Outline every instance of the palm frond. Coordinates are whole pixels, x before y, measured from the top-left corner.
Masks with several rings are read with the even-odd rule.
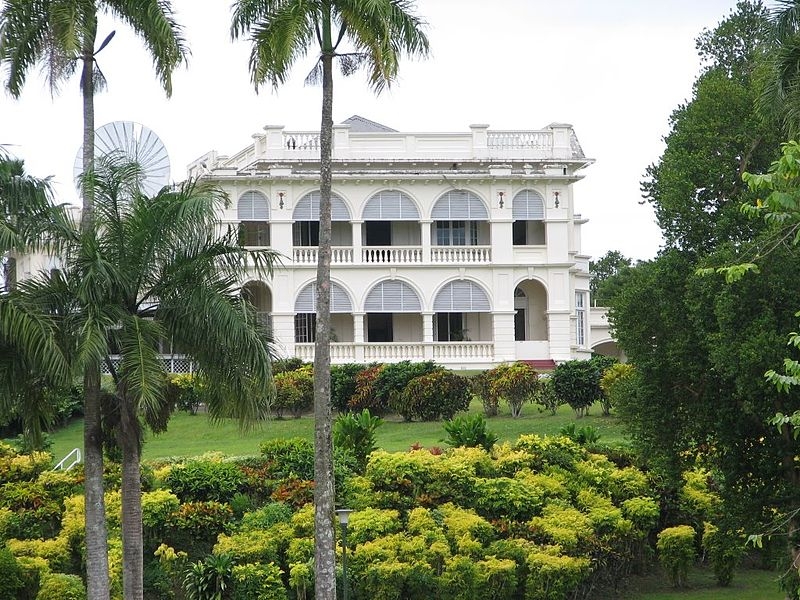
[[[315,27],[320,11],[319,2],[315,0],[239,0],[234,5],[231,30],[231,35],[234,40],[248,34],[251,44],[251,51],[249,65],[252,81],[256,89],[268,82],[275,87],[285,82],[295,61],[306,55],[315,37]]]
[[[153,65],[160,82],[168,97],[172,96],[172,73],[182,64],[186,63],[190,54],[186,40],[183,34],[183,27],[175,20],[170,0],[104,0],[102,5],[122,21],[128,24],[146,45],[153,60]]]
[[[375,92],[379,93],[395,79],[398,71],[399,59],[404,55],[411,57],[426,57],[429,52],[429,42],[424,30],[426,23],[413,12],[415,4],[410,0],[338,0],[333,4],[337,19],[346,29],[348,38],[355,48],[357,53],[365,55],[367,59],[358,64],[369,69],[369,83]]]

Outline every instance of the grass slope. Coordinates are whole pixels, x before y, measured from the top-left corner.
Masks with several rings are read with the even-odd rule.
[[[234,422],[212,423],[204,414],[192,415],[177,413],[170,419],[168,432],[157,436],[148,435],[143,450],[144,460],[175,456],[196,456],[213,450],[229,455],[257,455],[260,441],[274,438],[303,437],[310,440],[313,436],[313,418],[306,416],[299,419],[272,420],[261,423],[251,431],[242,433]],[[577,421],[570,407],[562,407],[555,416],[539,412],[535,405],[527,405],[520,418],[514,419],[506,411],[489,420],[489,428],[497,433],[501,440],[514,441],[519,435],[534,433],[542,435],[556,435],[562,427],[574,422],[579,426],[589,425],[596,428],[601,435],[601,442],[611,443],[625,441],[622,427],[616,418],[599,416],[600,408],[596,406],[593,414]],[[442,422],[406,423],[391,415],[377,432],[377,440],[380,447],[389,451],[407,450],[414,442],[426,446],[444,446]],[[83,423],[81,419],[50,435],[53,442],[52,451],[57,461],[76,447],[83,448]],[[482,412],[480,402],[473,402],[469,412]]]
[[[777,581],[779,574],[775,572],[751,569],[744,569],[736,572],[730,586],[726,587],[717,587],[711,569],[694,568],[689,573],[689,587],[685,589],[674,589],[668,587],[666,576],[659,572],[643,577],[632,577],[629,583],[628,590],[619,600],[782,600],[785,596],[779,589]]]

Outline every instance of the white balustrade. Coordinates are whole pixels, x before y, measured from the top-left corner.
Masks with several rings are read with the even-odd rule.
[[[373,343],[364,345],[364,357],[366,361],[383,361],[390,362],[402,360],[422,360],[424,356],[424,345],[422,342],[416,343],[392,342],[394,343]]]
[[[434,360],[441,361],[446,361],[457,360],[461,361],[476,360],[492,360],[494,353],[494,346],[493,342],[438,342],[433,344],[433,354]]]
[[[417,246],[382,246],[378,247],[362,247],[362,263],[397,264],[417,264],[422,263],[423,252],[421,247]]]
[[[431,263],[462,264],[487,264],[491,262],[491,246],[433,246],[431,249]]]
[[[420,361],[426,358],[425,349],[432,347],[434,360],[445,362],[491,362],[494,358],[494,343],[490,341],[484,342],[435,342],[431,343],[415,342],[366,343],[358,344],[351,342],[340,342],[331,344],[331,359],[335,364],[356,361],[357,347],[362,347],[364,362],[395,362],[405,360]],[[295,356],[307,362],[312,362],[314,358],[314,343],[296,343],[295,348]]]
[[[487,135],[487,144],[489,148],[510,149],[548,149],[552,147],[553,137],[551,132],[537,131],[489,131]]]
[[[316,266],[318,262],[318,246],[301,246],[293,248],[293,261],[295,265],[311,265]],[[353,264],[353,251],[352,247],[333,247],[332,250],[331,260],[333,264]]]

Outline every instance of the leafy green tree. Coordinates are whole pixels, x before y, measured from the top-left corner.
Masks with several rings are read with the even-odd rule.
[[[143,573],[140,468],[142,420],[157,432],[163,430],[171,407],[164,397],[169,379],[159,355],[159,345],[166,339],[179,346],[195,361],[200,376],[215,383],[202,390],[212,418],[236,418],[244,426],[264,417],[272,394],[270,368],[270,341],[253,308],[239,293],[239,283],[253,268],[260,276],[270,275],[273,256],[270,251],[247,251],[238,245],[235,230],[223,228],[217,217],[228,201],[220,191],[192,180],[174,188],[165,188],[151,199],[138,190],[141,172],[137,164],[120,164],[110,161],[84,177],[90,178],[95,195],[95,217],[90,230],[73,232],[72,243],[64,249],[64,269],[19,283],[20,298],[65,316],[63,337],[71,342],[77,369],[93,362],[104,362],[113,379],[115,400],[119,414],[118,442],[122,452],[122,487],[123,579],[125,598],[143,598]]]
[[[631,259],[624,256],[621,252],[614,250],[610,250],[596,261],[590,262],[590,270],[591,274],[590,285],[590,289],[594,305],[599,306],[607,306],[611,298],[615,292],[615,287],[616,276],[625,269],[631,267],[632,263]]]
[[[97,47],[98,15],[108,12],[127,24],[146,45],[159,79],[168,96],[172,89],[171,76],[174,69],[184,61],[187,53],[180,27],[173,18],[170,0],[44,0],[33,2],[26,0],[7,0],[0,11],[0,62],[7,72],[6,89],[15,97],[19,97],[29,72],[37,64],[42,64],[52,93],[80,67],[80,86],[83,104],[83,149],[82,161],[84,173],[94,170],[95,92],[105,86],[105,77],[98,67],[97,56],[114,36],[112,30]],[[103,471],[99,364],[89,364],[84,374],[84,456],[86,512],[87,582],[89,600],[106,600],[109,596],[107,547],[102,479]],[[92,228],[94,196],[92,185],[85,185],[82,191],[82,227],[87,231]]]
[[[428,53],[428,40],[422,30],[423,22],[413,12],[413,0],[236,0],[231,31],[234,39],[249,33],[251,42],[250,69],[252,80],[256,88],[267,82],[276,87],[285,82],[295,61],[316,45],[320,56],[306,81],[322,83],[322,102],[320,140],[320,223],[317,280],[317,322],[314,369],[315,385],[315,446],[317,454],[315,473],[315,595],[320,599],[333,597],[335,593],[335,543],[332,519],[334,494],[333,489],[330,390],[330,304],[332,141],[333,74],[334,62],[338,62],[343,74],[348,75],[362,67],[368,69],[370,86],[377,92],[390,85],[397,75],[400,57],[404,54],[423,56]]]
[[[740,177],[745,171],[765,169],[773,159],[780,139],[780,130],[756,111],[754,104],[762,89],[764,55],[768,48],[765,37],[768,12],[759,2],[738,2],[736,10],[714,29],[703,32],[697,41],[698,51],[706,67],[694,85],[691,101],[676,108],[670,117],[670,132],[665,138],[666,148],[659,161],[647,168],[642,186],[644,199],[652,204],[667,247],[705,254],[726,242],[752,239],[761,225],[742,214],[738,207],[753,197]]]

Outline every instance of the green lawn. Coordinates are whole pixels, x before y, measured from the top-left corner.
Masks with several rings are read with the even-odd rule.
[[[729,587],[717,587],[712,571],[704,569],[693,569],[689,576],[689,587],[685,589],[676,589],[670,588],[665,576],[660,571],[644,577],[634,577],[630,580],[627,592],[622,595],[620,600],[783,600],[784,595],[779,589],[777,581],[778,572],[750,569],[737,571]]]
[[[142,457],[146,460],[174,456],[196,456],[213,450],[229,455],[257,455],[259,443],[266,439],[300,436],[311,439],[313,432],[313,419],[307,416],[299,419],[273,420],[262,423],[255,430],[242,434],[233,422],[212,424],[205,415],[191,415],[176,413],[171,420],[167,432],[158,436],[147,436]],[[595,427],[601,434],[601,442],[620,442],[625,439],[619,422],[616,418],[599,416],[599,407],[594,408],[594,414],[576,422],[570,407],[562,407],[556,416],[539,412],[535,405],[527,405],[519,419],[512,419],[506,411],[489,420],[489,427],[499,435],[501,440],[513,440],[523,433],[557,434],[564,425],[574,422]],[[407,450],[414,442],[426,446],[444,446],[442,422],[418,423],[406,423],[391,415],[385,425],[378,430],[378,445],[389,451]],[[75,421],[67,427],[52,434],[52,451],[57,461],[75,447],[82,447],[82,421]],[[480,402],[473,402],[470,412],[481,412]]]

